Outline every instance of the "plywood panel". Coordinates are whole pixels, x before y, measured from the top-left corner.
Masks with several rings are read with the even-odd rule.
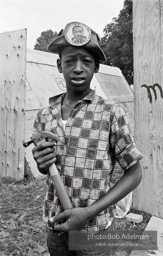
[[[24,138],[25,128],[25,77],[26,55],[26,30],[20,30],[18,31],[8,32],[0,34],[0,93],[1,97],[0,106],[0,119],[1,123],[0,136],[0,176],[10,176],[19,179],[23,178],[24,172],[24,149],[22,145],[22,139]]]
[[[133,3],[134,25],[134,75],[135,97],[135,136],[138,147],[144,155],[144,158],[142,162],[143,170],[143,179],[141,183],[134,193],[134,207],[141,210],[148,212],[158,217],[163,217],[163,106],[163,82],[162,78],[163,68],[162,69],[163,61],[162,57],[163,51],[163,31],[162,26],[163,22],[163,0],[134,0]]]

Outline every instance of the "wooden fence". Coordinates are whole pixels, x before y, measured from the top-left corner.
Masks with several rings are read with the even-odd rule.
[[[24,139],[25,119],[25,84],[26,76],[25,78],[26,64],[26,29],[22,30],[3,33],[0,34],[0,93],[1,97],[0,102],[0,177],[6,176],[15,178],[20,179],[24,176],[24,149],[22,145],[22,139]]]
[[[155,216],[163,218],[163,0],[133,0],[133,9],[134,41],[134,75],[135,97],[135,136],[139,149],[144,155],[144,159],[142,160],[143,172],[143,180],[134,193],[134,206],[136,209],[143,210],[150,213]]]

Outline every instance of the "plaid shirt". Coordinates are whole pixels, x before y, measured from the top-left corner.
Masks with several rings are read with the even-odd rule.
[[[57,146],[57,160],[56,164],[64,183],[72,203],[73,207],[87,207],[95,202],[110,190],[112,184],[111,179],[116,161],[120,164],[124,171],[138,162],[142,157],[135,145],[134,140],[129,127],[126,113],[124,107],[119,104],[105,100],[95,94],[95,91],[91,91],[85,98],[77,103],[68,118],[65,130],[64,131],[61,115],[61,104],[65,94],[63,94],[50,98],[50,106],[39,111],[34,124],[35,131],[39,131],[44,130],[52,132],[59,136],[63,143],[63,146]],[[58,212],[62,211],[61,206],[52,182],[48,175],[48,187],[44,203],[44,220],[47,221],[49,217],[53,216]],[[105,228],[110,221],[110,224],[114,216],[115,204],[103,211],[97,216],[86,224],[83,229],[90,231],[97,231]]]

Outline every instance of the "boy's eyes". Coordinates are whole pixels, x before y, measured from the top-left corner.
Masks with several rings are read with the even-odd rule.
[[[88,64],[93,62],[89,59],[83,59],[83,62]]]
[[[73,59],[69,59],[65,61],[65,63],[70,64],[74,62],[74,60]]]
[[[84,59],[81,61],[85,64],[89,64],[92,63],[92,60],[88,59]],[[64,63],[71,64],[73,63],[77,60],[73,59],[69,59],[64,61],[66,62]]]

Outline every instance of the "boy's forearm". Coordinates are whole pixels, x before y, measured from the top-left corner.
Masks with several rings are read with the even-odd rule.
[[[138,163],[127,170],[126,170],[123,176],[117,184],[111,189],[101,198],[95,202],[95,203],[88,207],[87,207],[89,219],[94,217],[104,210],[105,209],[114,204],[120,200],[133,190],[138,186],[141,180],[142,176],[142,171],[140,163]]]

